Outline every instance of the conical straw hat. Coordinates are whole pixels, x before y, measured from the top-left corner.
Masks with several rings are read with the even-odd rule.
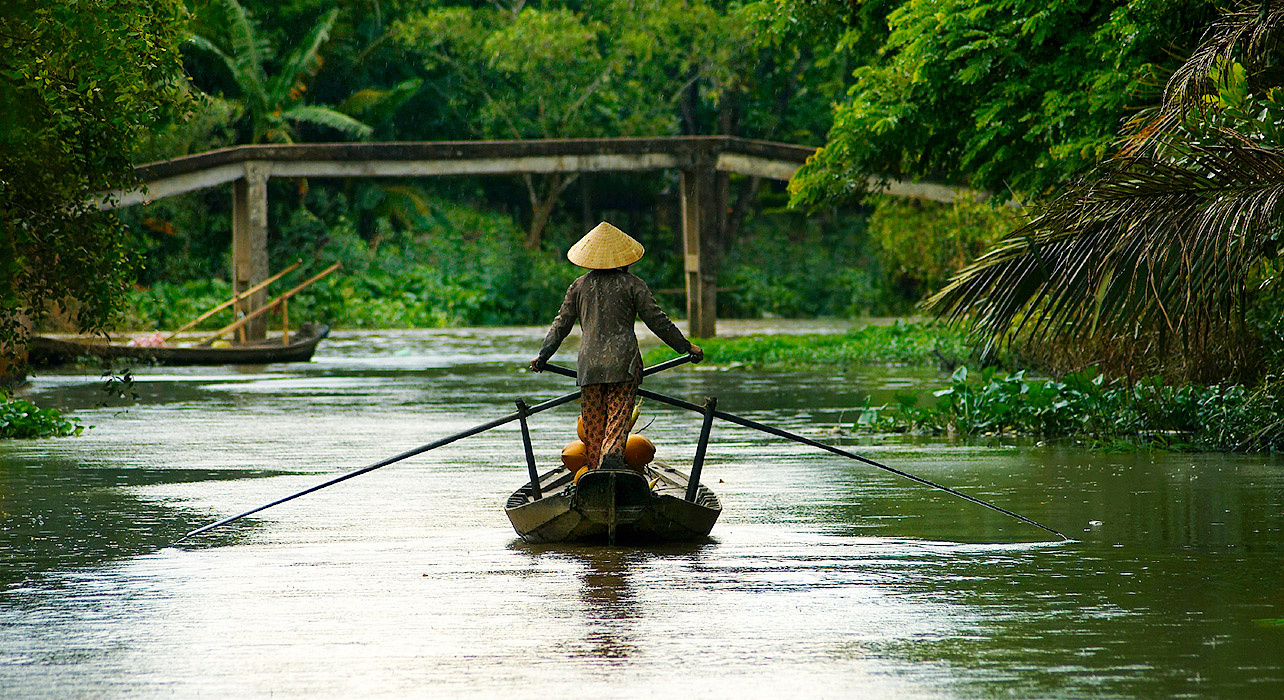
[[[567,256],[570,261],[578,266],[590,269],[610,269],[627,266],[643,257],[644,247],[637,241],[607,222],[602,222],[588,233],[568,251]]]

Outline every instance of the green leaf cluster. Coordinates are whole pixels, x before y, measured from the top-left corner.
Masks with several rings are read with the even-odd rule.
[[[58,409],[49,408],[43,409],[26,400],[14,398],[4,392],[0,392],[0,439],[24,439],[81,435],[84,429],[78,418],[66,418]]]
[[[854,71],[856,83],[834,111],[834,124],[823,150],[797,174],[790,185],[794,204],[809,205],[861,196],[868,191],[870,178],[935,179],[1024,198],[1046,194],[1111,151],[1119,124],[1135,109],[1158,100],[1159,79],[1179,63],[1175,56],[1190,50],[1214,14],[1209,0],[1100,2],[1073,0],[910,0],[895,7],[885,16],[890,31],[884,43]]]
[[[372,127],[336,109],[307,103],[304,99],[308,86],[307,81],[319,71],[323,62],[321,51],[340,14],[336,7],[324,12],[299,43],[269,72],[268,63],[272,56],[269,43],[259,30],[257,24],[237,0],[221,0],[222,13],[216,26],[224,37],[223,42],[198,34],[188,37],[190,44],[217,57],[238,88],[239,98],[231,103],[237,108],[239,117],[249,121],[251,143],[292,143],[296,137],[294,123],[305,123],[325,127],[354,137],[365,138],[373,133]]]

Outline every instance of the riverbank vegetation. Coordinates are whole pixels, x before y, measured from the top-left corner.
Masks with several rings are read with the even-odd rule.
[[[899,320],[888,325],[869,325],[842,333],[824,334],[772,335],[702,339],[700,343],[711,363],[774,370],[814,369],[818,370],[847,369],[862,365],[879,364],[956,366],[975,356],[965,333],[928,322],[907,322]],[[672,352],[663,348],[657,348],[645,353],[645,364],[654,364],[669,358]]]
[[[1259,451],[1284,449],[1284,381],[1274,377],[1251,388],[1240,385],[1208,386],[1193,384],[1174,386],[1155,379],[1138,381],[1110,380],[1094,372],[1074,372],[1057,379],[1029,379],[1024,371],[1008,373],[992,368],[970,375],[965,366],[954,371],[949,386],[933,393],[935,400],[922,406],[919,395],[900,395],[895,405],[866,407],[854,425],[861,432],[902,433],[970,439],[1025,436],[1048,440],[1074,440],[1101,447]]]
[[[998,3],[907,3],[892,11],[883,60],[857,71],[859,86],[837,111],[827,145],[790,183],[796,204],[841,201],[878,174],[945,174],[996,193],[1004,190],[1029,203],[1030,216],[926,303],[932,311],[971,325],[984,339],[1019,349],[1057,374],[1094,365],[1114,377],[1161,376],[1173,383],[1257,382],[1276,369],[1277,247],[1284,165],[1280,149],[1280,77],[1275,65],[1284,13],[1275,3],[1239,3],[1224,13],[1206,2],[1085,4]],[[1144,109],[1123,109],[1127,101]]]

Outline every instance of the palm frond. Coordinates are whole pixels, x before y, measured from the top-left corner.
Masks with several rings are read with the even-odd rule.
[[[338,9],[336,8],[325,13],[299,46],[294,49],[271,81],[269,87],[269,93],[277,104],[288,104],[298,101],[298,97],[291,94],[295,85],[300,83],[302,76],[315,74],[320,66],[320,48],[328,40],[330,32],[338,16]]]
[[[187,43],[192,45],[199,49],[215,55],[223,64],[232,78],[244,93],[244,81],[249,80],[249,76],[241,76],[244,70],[240,60],[233,58],[206,37],[198,35],[187,36]]]
[[[330,108],[317,106],[296,106],[282,112],[281,116],[288,120],[313,124],[328,127],[356,137],[364,139],[373,133],[372,127],[347,115]]]
[[[264,56],[265,46],[254,25],[243,7],[235,0],[224,0],[232,59],[238,64],[238,69],[233,71],[245,100],[266,104]]]
[[[388,121],[398,109],[418,93],[423,83],[421,78],[416,77],[404,81],[389,89],[365,89],[355,92],[336,108],[340,111],[354,116],[363,117],[366,121],[376,124]]]
[[[1049,340],[1085,335],[1100,327],[1119,332],[1138,327],[1161,331],[1180,339],[1226,325],[1242,313],[1243,291],[1256,259],[1274,251],[1284,209],[1284,154],[1278,150],[1232,146],[1217,148],[1192,147],[1190,162],[1177,163],[1149,158],[1133,158],[1113,166],[1052,202],[1039,216],[1007,236],[997,247],[957,274],[948,286],[925,303],[930,309],[954,319],[970,315],[978,329],[999,338],[1016,329]]]
[[[1171,146],[1175,136],[1180,138],[1187,121],[1206,115],[1218,102],[1220,77],[1236,62],[1245,68],[1250,82],[1278,83],[1277,57],[1284,39],[1284,4],[1276,0],[1263,0],[1259,3],[1241,2],[1239,9],[1226,13],[1210,26],[1200,44],[1191,55],[1168,79],[1160,106],[1141,111],[1130,119],[1123,140],[1122,153],[1126,158],[1153,152]],[[1253,141],[1215,121],[1202,124],[1216,131],[1220,138],[1253,146]]]
[[[1239,9],[1226,13],[1210,27],[1198,47],[1169,80],[1164,95],[1164,111],[1174,113],[1201,111],[1207,107],[1209,97],[1216,97],[1217,90],[1211,75],[1222,66],[1235,61],[1241,62],[1253,72],[1275,62],[1284,34],[1284,4],[1274,0],[1264,0],[1259,3],[1242,3]]]

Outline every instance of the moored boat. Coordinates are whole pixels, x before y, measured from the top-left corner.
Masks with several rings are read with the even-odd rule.
[[[538,490],[529,482],[511,495],[504,508],[517,534],[525,541],[535,543],[583,542],[591,543],[634,544],[701,541],[708,537],[721,512],[721,503],[713,491],[700,483],[688,499],[690,476],[668,465],[653,462],[642,470],[602,468],[586,472],[575,484],[569,470],[558,468],[539,476]]]
[[[305,362],[311,359],[320,341],[327,337],[330,331],[328,325],[303,323],[286,344],[277,338],[243,344],[178,346],[166,345],[133,345],[122,343],[110,343],[97,338],[32,336],[27,360],[34,365],[50,365],[70,362],[82,357],[95,357],[109,359],[130,358],[170,365],[266,364],[280,362]]]

